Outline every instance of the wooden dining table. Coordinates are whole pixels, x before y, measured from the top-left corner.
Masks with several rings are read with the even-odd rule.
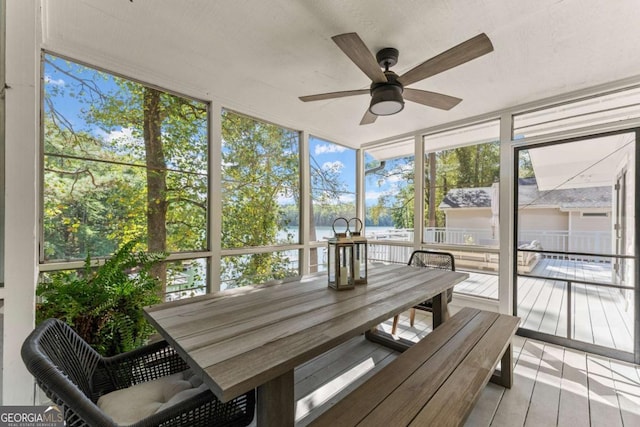
[[[294,368],[357,335],[365,333],[368,338],[384,343],[397,342],[375,329],[380,323],[425,300],[433,298],[433,321],[435,327],[447,319],[446,290],[469,277],[466,273],[399,265],[372,265],[369,269],[368,283],[349,290],[337,291],[328,287],[326,273],[304,276],[282,283],[249,286],[156,305],[145,308],[145,315],[150,322],[187,362],[221,401],[225,402],[253,389],[257,389],[257,425],[262,426],[293,426],[295,421]]]

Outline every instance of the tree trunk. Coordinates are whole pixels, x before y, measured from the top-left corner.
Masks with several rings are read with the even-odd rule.
[[[145,88],[144,97],[144,109],[143,132],[146,154],[147,178],[147,243],[149,252],[166,252],[166,242],[167,232],[166,227],[167,205],[166,182],[166,164],[161,135],[162,113],[160,92],[149,88]],[[159,278],[162,285],[160,294],[164,298],[166,291],[166,264],[162,262],[155,266],[152,271],[153,275]]]

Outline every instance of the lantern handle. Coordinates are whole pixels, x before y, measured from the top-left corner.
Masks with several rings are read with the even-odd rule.
[[[359,218],[356,217],[352,218],[348,221],[348,229],[349,231],[351,222],[355,220],[354,229],[355,230],[350,233],[353,235],[359,236],[360,235],[363,228],[363,223]],[[358,224],[359,222],[359,226],[358,228]]]
[[[343,233],[337,233],[335,229],[335,225],[337,221],[342,220],[345,222],[346,228],[344,232],[344,237],[349,231],[349,220],[343,217],[338,217],[333,221],[332,228],[335,236],[336,236]]]

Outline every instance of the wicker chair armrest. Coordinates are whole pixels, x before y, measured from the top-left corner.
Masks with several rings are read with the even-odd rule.
[[[166,341],[162,340],[134,350],[111,357],[104,358],[94,378],[94,389],[101,390],[100,395],[106,392],[129,387],[136,384],[153,380],[188,369],[188,365]]]
[[[108,427],[117,425],[112,419],[102,412],[98,406],[73,382],[56,367],[51,364],[48,360],[40,358],[32,358],[27,354],[25,361],[30,371],[36,379],[37,383],[53,403],[57,404],[63,412],[67,421],[67,425],[80,425],[103,426]],[[68,420],[84,420],[78,424],[69,421]],[[28,353],[29,350],[23,350],[23,353]]]
[[[245,426],[251,423],[254,417],[255,391],[250,392],[226,403],[221,403],[209,389],[191,398],[148,417],[128,427],[177,427],[181,426],[198,427],[209,427],[213,421],[215,425],[234,426]]]

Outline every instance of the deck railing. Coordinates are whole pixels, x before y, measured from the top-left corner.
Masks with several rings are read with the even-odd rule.
[[[518,242],[523,243],[528,243],[535,240],[539,242],[542,249],[550,251],[567,252],[612,253],[612,233],[608,231],[579,231],[557,230],[521,230],[518,234]],[[497,246],[498,242],[497,236],[489,229],[467,228],[428,227],[424,229],[424,242],[430,244],[463,245]],[[367,233],[367,238],[372,241],[381,240],[413,241],[414,233],[412,229],[389,229],[389,230]]]

